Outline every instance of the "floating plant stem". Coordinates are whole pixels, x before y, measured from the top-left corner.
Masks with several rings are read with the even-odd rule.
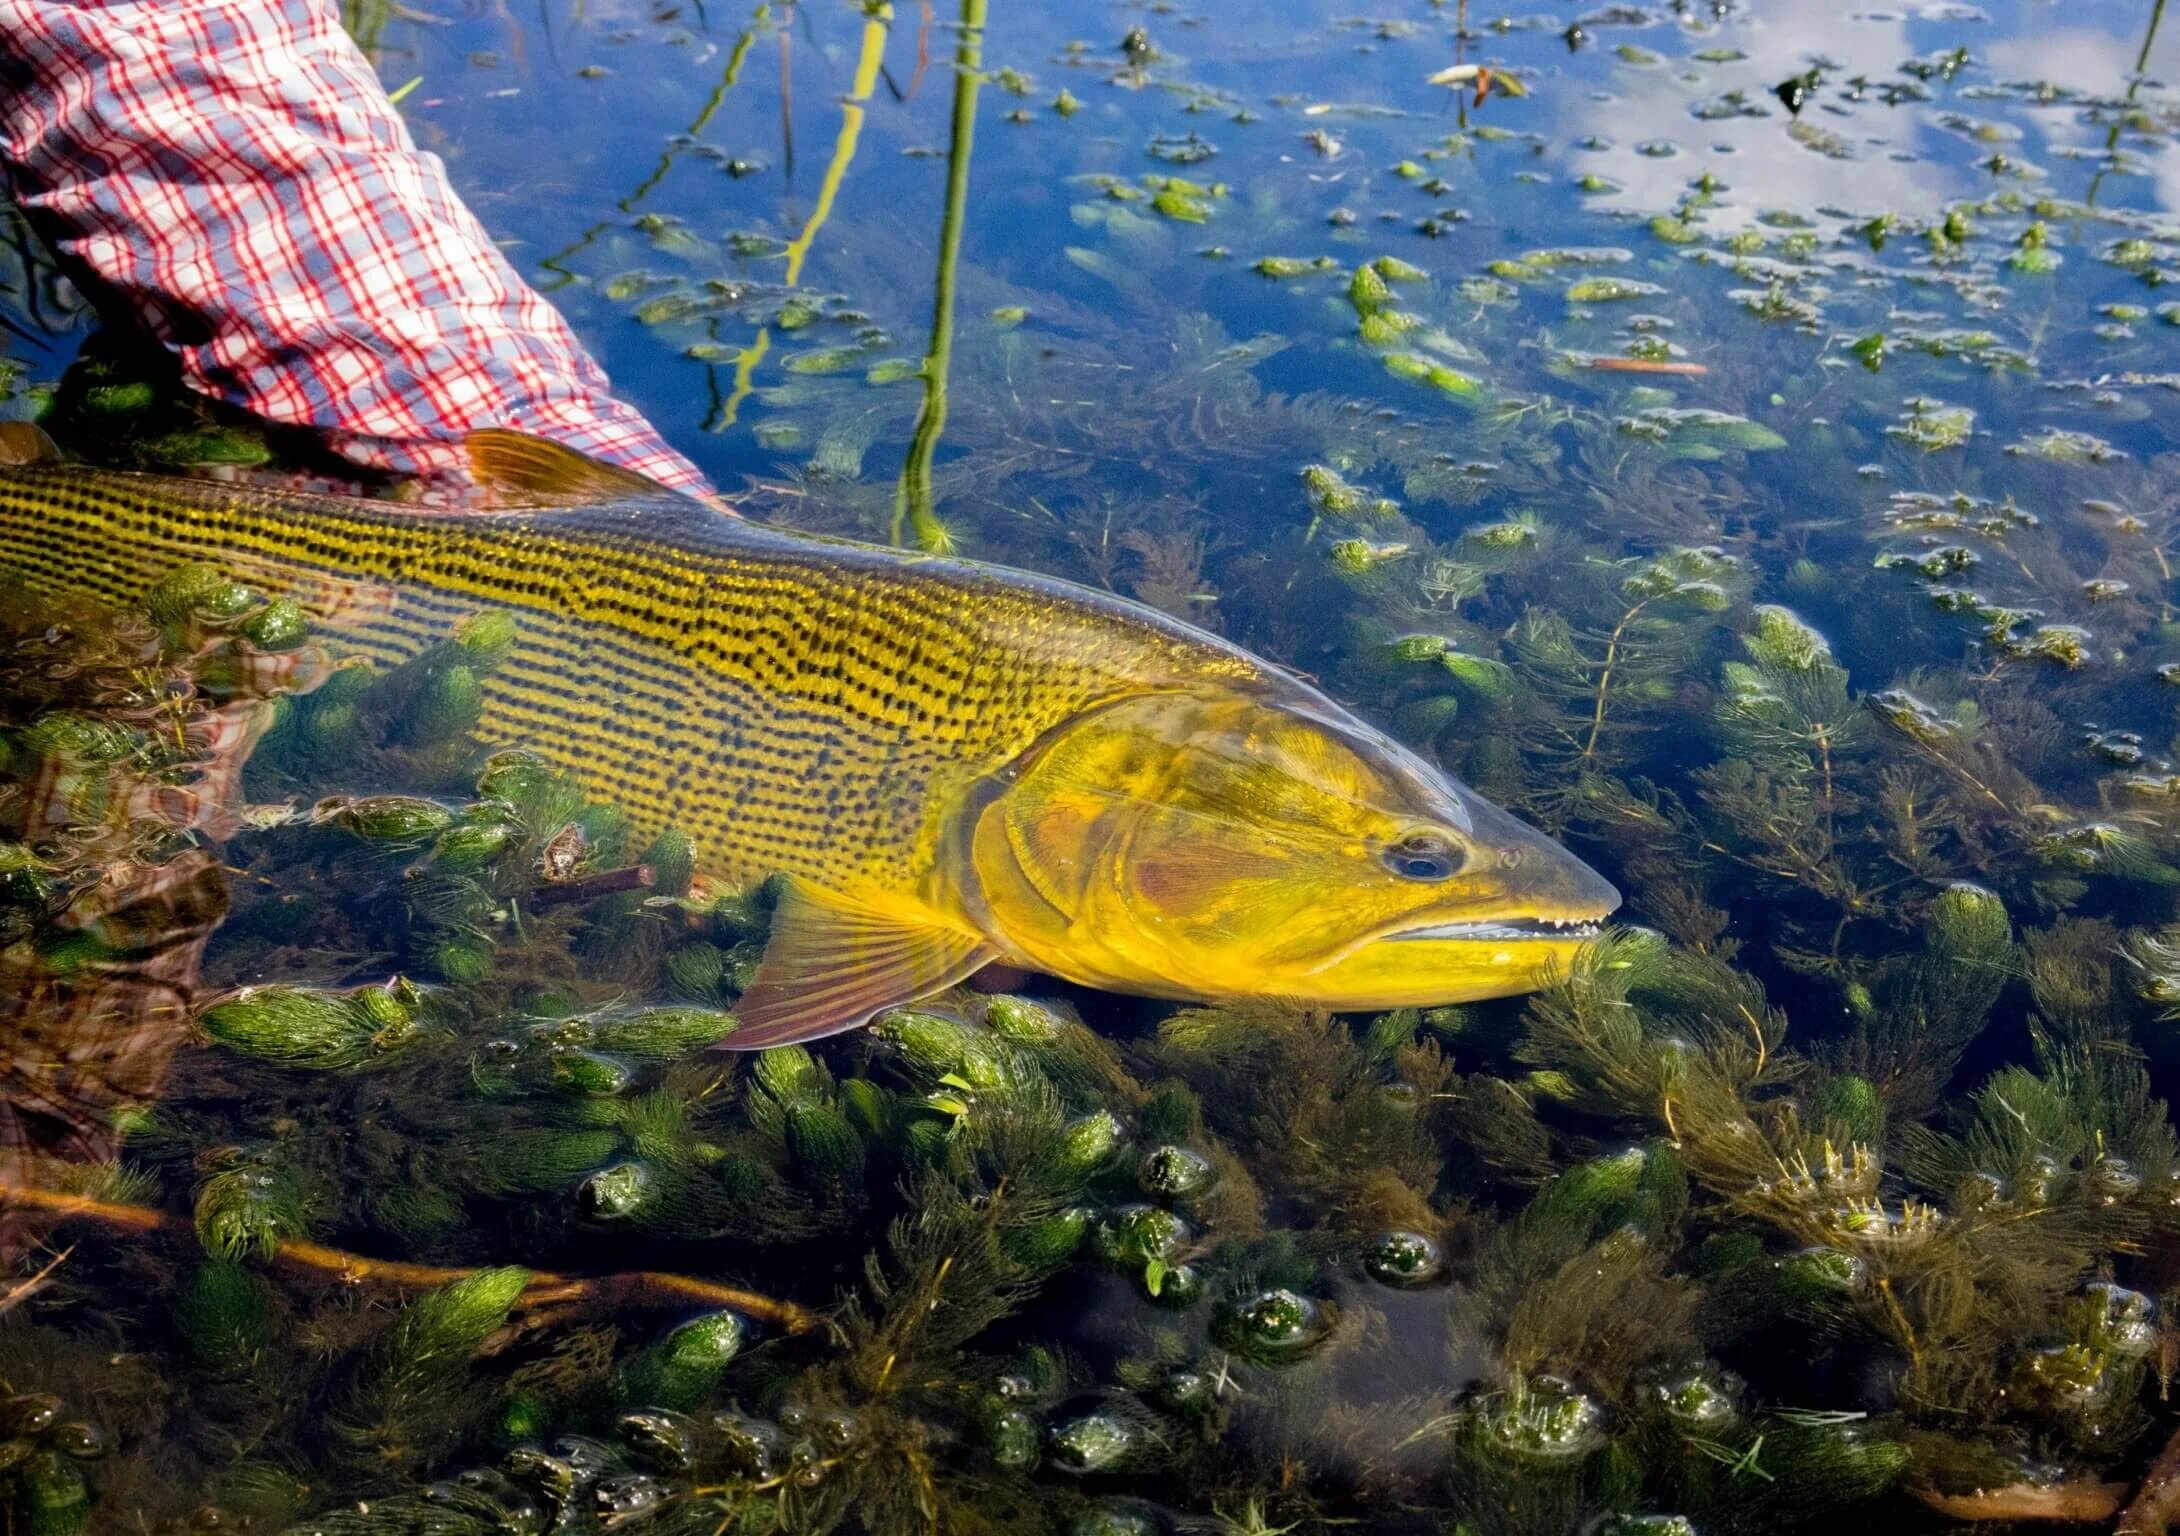
[[[737,38],[730,52],[728,62],[719,82],[685,132],[691,139],[701,133],[724,102],[727,92],[737,84],[742,66],[751,48],[758,30],[770,17],[770,6],[767,0],[758,6],[749,24]],[[631,201],[640,200],[649,183],[640,188]]]
[[[916,45],[916,65],[908,88],[904,95],[904,100],[912,100],[919,90],[929,65],[929,38],[934,19],[934,8],[930,0],[919,0],[919,16]]]
[[[792,111],[792,29],[784,27],[778,31],[780,68],[779,77],[780,126],[783,152],[783,171],[788,184],[792,185],[795,163]]]
[[[741,405],[752,391],[755,371],[769,351],[771,340],[770,327],[761,330],[754,341],[737,354],[733,387],[725,401],[706,425],[709,431],[723,431],[735,424]]]
[[[744,63],[759,31],[771,17],[769,0],[760,4],[730,50],[727,62],[720,78],[696,116],[662,155],[653,170],[628,196],[616,205],[622,212],[632,213],[662,181],[679,155],[702,134],[737,83]]]
[[[340,22],[361,53],[374,61],[383,45],[383,37],[387,24],[402,12],[399,7],[388,0],[343,0],[340,9]]]
[[[1693,377],[1705,376],[1709,371],[1707,365],[1695,362],[1613,356],[1596,356],[1588,360],[1587,367],[1593,371]]]
[[[810,216],[801,234],[788,245],[785,284],[795,288],[811,246],[830,215],[846,173],[855,156],[868,101],[875,88],[882,63],[893,12],[889,3],[866,12],[857,66],[849,96],[843,104],[841,127]]]
[[[905,525],[913,525],[917,547],[937,552],[950,542],[932,507],[931,464],[946,419],[957,264],[965,212],[976,103],[981,83],[981,48],[987,0],[963,0],[950,133],[946,195],[940,235],[931,334],[922,370],[924,393],[899,484],[891,533],[892,543],[901,544]]]

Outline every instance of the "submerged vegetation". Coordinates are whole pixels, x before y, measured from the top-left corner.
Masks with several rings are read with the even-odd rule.
[[[0,1507],[21,1531],[896,1533],[1723,1533],[2055,1519],[2154,1532],[2180,1511],[2169,1382],[2180,1353],[2180,1156],[2169,1108],[2180,1006],[2180,786],[2172,282],[2180,240],[2162,185],[2180,106],[2150,72],[2159,5],[2108,38],[2109,78],[2044,78],[2032,22],[1860,17],[1802,36],[1782,7],[1616,7],[1576,20],[1414,4],[1330,25],[1249,16],[804,5],[705,19],[670,5],[626,31],[544,23],[575,97],[622,90],[599,58],[662,58],[638,182],[515,250],[612,347],[617,375],[760,518],[1001,558],[1123,592],[1303,670],[1613,876],[1627,919],[1536,998],[1336,1020],[1273,1006],[1176,1009],[998,977],[812,1049],[717,1054],[768,928],[768,892],[706,887],[678,833],[650,836],[475,723],[506,626],[473,613],[417,661],[381,672],[239,571],[184,568],[120,614],[0,597],[0,1001],[16,1031],[0,1084]],[[323,469],[302,447],[189,400],[113,325],[61,371],[80,301],[28,239],[2,241],[9,404],[102,462]],[[384,60],[426,128],[442,91],[428,31],[397,8],[360,8]],[[1341,65],[1256,79],[1221,52],[1252,27]],[[461,144],[454,163],[484,189],[503,146]]]
[[[1612,855],[1642,915],[1530,1001],[1338,1021],[1262,1004],[1132,1018],[1090,995],[958,992],[822,1049],[713,1054],[767,925],[765,892],[703,889],[673,832],[634,845],[622,817],[513,749],[467,735],[505,628],[487,612],[394,671],[333,664],[337,645],[217,570],[185,566],[118,617],[14,599],[7,681],[6,977],[21,1027],[68,1052],[56,1080],[26,1044],[12,1061],[6,1191],[21,1229],[68,1233],[58,1259],[27,1249],[0,1343],[24,1450],[3,1476],[29,1529],[78,1529],[91,1505],[294,1533],[585,1529],[1148,1530],[1179,1520],[1429,1529],[1441,1510],[1478,1532],[1561,1531],[1600,1514],[1739,1532],[1825,1522],[1847,1504],[2103,1498],[2157,1425],[2180,1149],[2150,1074],[2180,980],[2170,936],[2171,840],[2151,819],[2066,824],[2020,766],[2004,689],[2023,669],[1860,696],[1823,636],[1782,606],[1747,606],[1749,572],[1717,548],[1617,560],[1559,552],[1593,576],[1549,611],[1529,591],[1551,542],[1535,521],[1479,529],[1464,609],[1503,600],[1520,618],[1492,647],[1468,631],[1359,641],[1350,685],[1467,744],[1479,780]],[[1639,776],[1674,705],[1709,737],[1670,777]],[[1327,469],[1311,481],[1327,517],[1355,514],[1353,489]],[[149,1284],[171,1298],[171,1327],[123,1300]]]

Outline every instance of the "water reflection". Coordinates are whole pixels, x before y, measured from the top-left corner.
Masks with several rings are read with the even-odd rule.
[[[2091,181],[2085,200],[2091,207],[2096,205],[2100,188],[2114,163],[2122,131],[2140,93],[2165,12],[2166,0],[2154,0],[2145,28],[2140,48],[2135,57],[2121,111],[2108,129],[2104,147],[2107,163]],[[2160,158],[2169,158],[2169,152]]]
[[[326,653],[312,646],[274,654],[180,613],[164,628],[142,621],[119,629],[95,612],[58,610],[16,594],[0,605],[7,627],[0,656],[0,724],[10,748],[0,775],[0,855],[9,864],[6,946],[0,950],[0,1013],[7,1031],[0,1089],[0,1187],[85,1192],[95,1189],[118,1154],[117,1116],[158,1100],[175,1052],[188,1040],[206,943],[228,908],[228,881],[214,845],[246,824],[242,778],[252,750],[271,722],[274,698],[310,692],[330,675]]]
[[[760,5],[731,46],[719,80],[690,124],[670,141],[645,179],[614,205],[621,214],[634,215],[663,182],[682,156],[699,147],[702,135],[739,80],[744,65],[754,44],[772,21],[772,8],[768,0]],[[590,224],[573,242],[538,264],[547,276],[538,284],[546,293],[581,279],[566,263],[586,249],[616,221],[602,218]]]
[[[924,541],[986,520],[979,475],[1012,477],[1007,505],[1053,504],[1076,466],[1064,455],[1020,466],[985,424],[1034,404],[1050,417],[1089,397],[1070,367],[1143,368],[1201,315],[1235,337],[1274,331],[1291,342],[1286,361],[1258,375],[1273,390],[1375,388],[1335,319],[1288,304],[1238,270],[1249,259],[1387,242],[1444,284],[1478,286],[1490,262],[1560,245],[1626,248],[1651,279],[1715,256],[1634,242],[1650,216],[1679,216],[1700,195],[1704,238],[1731,243],[1743,282],[1806,284],[1875,296],[1875,266],[1898,272],[1900,247],[1879,263],[1827,249],[1813,262],[1761,252],[1785,219],[1920,219],[1968,198],[2041,189],[2076,135],[2101,142],[2154,87],[2122,86],[2128,63],[2164,49],[2150,4],[2053,28],[2042,11],[1820,13],[1794,6],[1617,8],[1584,15],[1570,51],[1567,19],[1453,9],[1364,19],[1315,13],[1144,18],[1152,52],[1132,61],[1118,47],[1126,23],[1037,7],[990,17],[976,78],[941,97],[915,89],[929,48],[888,61],[873,11],[812,5],[727,23],[677,7],[553,17],[562,75],[464,63],[493,28],[481,19],[399,34],[433,86],[412,109],[427,134],[443,128],[457,178],[523,249],[559,252],[537,264],[629,392],[671,428],[708,427],[698,455],[723,485],[825,483],[823,516],[855,503],[849,526],[883,537],[896,520]],[[1521,339],[1564,329],[1557,306],[1525,295],[1431,317],[1482,357],[1507,393],[1553,389],[1549,352]],[[574,112],[597,121],[550,199],[518,207],[499,190],[510,128]],[[1158,167],[1145,148],[1193,140],[1213,155],[1196,174],[1237,194],[1194,225],[1102,183]],[[2119,146],[2147,177],[2084,164],[2074,190],[2133,204],[2165,197],[2163,138],[2121,133]],[[842,113],[814,212],[801,206],[785,152],[814,92]],[[1679,348],[1745,350],[1756,374],[1787,361],[1739,323],[1730,290],[1676,323]],[[1472,114],[1467,95],[1426,83],[1451,58],[1505,73],[1531,89]],[[975,323],[982,307],[1034,315],[1035,338]],[[1815,72],[1798,116],[1772,94],[1778,81]],[[958,148],[985,118],[973,186]],[[780,47],[781,72],[744,67],[760,44]],[[1738,410],[1749,390],[1730,384],[1699,399]],[[950,475],[970,499],[942,520]],[[2055,82],[2056,97],[2014,89],[2032,78]],[[1221,466],[1246,482],[1253,467],[1238,453]],[[993,82],[958,123],[958,100]],[[948,470],[933,476],[942,422]],[[949,304],[971,318],[932,326]]]

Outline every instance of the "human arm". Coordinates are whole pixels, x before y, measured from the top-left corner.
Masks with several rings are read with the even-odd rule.
[[[467,477],[461,436],[494,425],[537,434],[691,493],[709,491],[703,475],[622,400],[554,307],[525,283],[452,188],[440,158],[419,149],[368,62],[341,28],[332,0],[0,0],[0,152],[17,200],[47,239],[176,352],[191,386],[276,422],[311,427],[353,462],[451,483]]]

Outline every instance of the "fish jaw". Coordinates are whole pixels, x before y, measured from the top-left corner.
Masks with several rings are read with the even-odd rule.
[[[1622,902],[1613,884],[1542,834],[1472,796],[1467,796],[1482,830],[1486,826],[1509,871],[1519,870],[1523,889],[1489,902],[1424,911],[1385,926],[1304,978],[1296,995],[1341,1011],[1455,1004],[1533,992],[1566,975],[1582,948],[1600,936],[1605,922]]]
[[[1338,1011],[1373,1011],[1393,1008],[1440,1006],[1530,993],[1566,975],[1580,951],[1601,934],[1609,906],[1593,914],[1436,924],[1380,935],[1292,984],[1292,997]]]

